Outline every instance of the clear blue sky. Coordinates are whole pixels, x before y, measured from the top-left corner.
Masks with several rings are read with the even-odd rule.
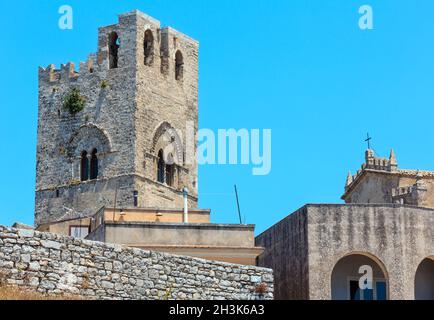
[[[233,186],[238,183],[242,211],[247,217],[247,222],[257,224],[257,232],[262,231],[306,203],[339,203],[348,170],[355,171],[362,163],[366,146],[363,141],[367,131],[371,133],[375,150],[382,156],[387,156],[392,146],[396,151],[400,167],[434,170],[434,1],[363,0],[248,0],[150,0],[144,1],[120,0],[61,0],[19,1],[1,0],[0,5],[0,23],[2,34],[0,53],[1,72],[0,83],[0,145],[1,151],[0,224],[10,225],[15,220],[33,224],[37,111],[37,67],[83,60],[96,49],[97,27],[117,23],[117,14],[137,8],[200,41],[200,127],[205,128],[271,128],[273,137],[272,173],[264,177],[252,176],[250,166],[201,166],[200,171],[200,207],[213,209],[213,222],[238,222]],[[358,28],[358,7],[369,3],[374,9],[374,30],[364,32]],[[58,9],[63,3],[74,7],[74,31],[58,30]]]

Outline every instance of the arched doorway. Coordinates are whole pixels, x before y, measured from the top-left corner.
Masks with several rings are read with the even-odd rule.
[[[388,300],[388,281],[387,272],[384,266],[380,260],[371,255],[362,253],[354,253],[346,256],[338,261],[333,270],[331,280],[332,300]],[[369,273],[372,269],[372,275]]]
[[[434,300],[434,256],[429,258],[424,259],[420,264],[416,272],[415,279],[415,300]]]

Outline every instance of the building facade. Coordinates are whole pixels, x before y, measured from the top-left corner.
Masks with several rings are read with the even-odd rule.
[[[399,170],[393,151],[389,159],[375,158],[372,150],[367,150],[366,155],[366,162],[356,176],[349,175],[343,198],[348,204],[330,205],[322,204],[305,206],[264,232],[256,238],[256,245],[265,248],[264,253],[258,257],[258,265],[274,269],[275,274],[275,298],[294,300],[360,300],[413,299],[434,300],[434,210],[431,205],[430,186],[432,173],[418,170]],[[360,286],[360,280],[365,276],[362,284],[372,284],[366,288]]]
[[[254,266],[257,257],[264,249],[254,246],[254,225],[211,224],[210,210],[198,209],[198,172],[196,156],[198,123],[198,42],[170,27],[162,28],[160,22],[138,11],[119,15],[119,23],[99,29],[97,54],[90,55],[88,62],[80,63],[80,71],[76,71],[73,63],[64,64],[59,71],[53,65],[39,69],[39,100],[35,223],[37,230],[139,248]]]

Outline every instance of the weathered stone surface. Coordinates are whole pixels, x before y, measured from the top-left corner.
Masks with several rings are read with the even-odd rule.
[[[434,255],[434,209],[392,204],[361,204],[331,205],[307,205],[264,232],[256,238],[256,245],[263,246],[267,249],[258,259],[258,265],[275,269],[275,295],[277,299],[305,299],[332,299],[332,273],[339,262],[345,257],[357,255],[370,258],[375,266],[379,266],[383,272],[382,276],[388,283],[389,299],[394,300],[413,300],[415,296],[415,279],[418,268],[423,260]],[[263,275],[264,283],[268,280],[269,275]],[[356,270],[362,265],[358,264]]]
[[[44,248],[53,249],[59,250],[61,248],[61,244],[57,242],[45,240],[43,240],[42,239],[41,244]]]
[[[34,235],[34,230],[20,229],[19,228],[18,234],[20,237],[25,238],[32,238]]]
[[[254,299],[257,282],[252,280],[262,279],[269,289],[264,299],[273,299],[273,276],[271,270],[249,266],[243,266],[154,252],[143,251],[139,249],[117,246],[114,251],[112,245],[75,239],[46,233],[35,232],[33,238],[26,234],[21,234],[19,230],[12,229],[7,232],[7,239],[14,239],[17,243],[0,243],[0,272],[6,274],[10,284],[34,288],[40,292],[51,294],[73,294],[99,299],[165,299],[169,297],[175,299]],[[110,251],[111,255],[103,254]],[[0,226],[0,231],[5,228]],[[97,250],[101,255],[96,255]]]
[[[25,263],[30,263],[31,258],[29,254],[22,254],[21,257],[21,261]]]

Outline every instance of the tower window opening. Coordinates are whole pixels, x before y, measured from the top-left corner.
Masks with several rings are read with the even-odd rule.
[[[166,184],[170,186],[173,186],[174,182],[174,165],[167,165],[166,168]]]
[[[81,164],[80,168],[81,176],[81,181],[87,181],[89,178],[89,166],[88,153],[85,151],[83,151],[81,155]]]
[[[145,33],[144,44],[144,64],[150,67],[153,63],[154,57],[154,38],[151,30],[147,30]]]
[[[118,68],[118,53],[120,46],[120,40],[116,32],[112,32],[109,36],[109,68],[112,69]]]
[[[157,181],[161,183],[165,183],[165,163],[164,159],[163,152],[161,149],[158,154],[158,164],[157,177]]]
[[[175,60],[175,76],[176,80],[181,80],[183,79],[184,69],[184,61],[182,53],[178,50],[176,53]]]
[[[98,162],[97,149],[94,149],[92,152],[90,164],[90,179],[93,180],[97,179],[98,177],[99,166]]]
[[[134,207],[138,207],[138,191],[134,191],[133,198],[134,196]]]
[[[174,182],[174,174],[175,168],[174,164],[173,155],[171,154],[169,154],[168,159],[165,170],[166,170],[166,178],[165,180],[167,185],[169,186],[173,186]]]

